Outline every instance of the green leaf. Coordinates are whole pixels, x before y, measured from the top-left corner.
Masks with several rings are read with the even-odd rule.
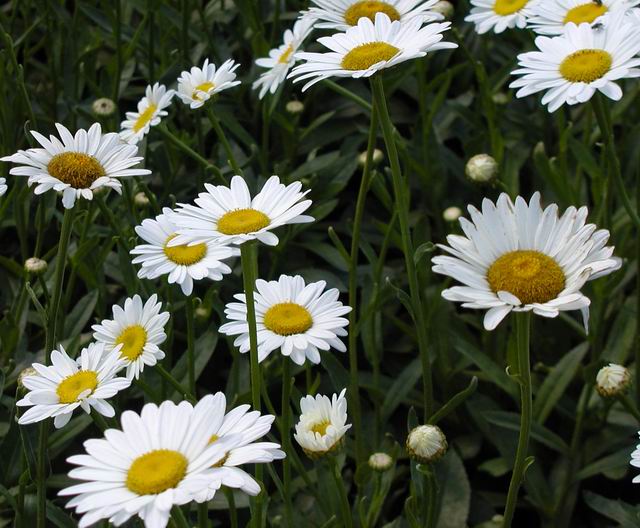
[[[422,375],[420,359],[414,359],[402,370],[386,393],[381,409],[381,419],[383,423],[386,423],[398,407],[413,388]]]
[[[563,454],[569,453],[569,446],[557,435],[546,428],[534,422],[531,428],[531,438],[548,447]],[[516,413],[501,411],[488,411],[483,414],[489,422],[504,428],[514,431],[520,431],[520,416]]]
[[[583,467],[575,476],[575,480],[577,481],[614,470],[627,469],[631,458],[631,452],[633,448],[629,447],[604,457]]]
[[[618,522],[622,528],[637,528],[639,523],[638,520],[638,512],[637,508],[620,500],[612,500],[586,490],[583,494],[584,500],[589,507],[607,518]]]
[[[78,335],[82,332],[90,318],[91,318],[98,299],[99,291],[96,289],[90,291],[77,302],[69,314],[65,319],[65,336],[73,337]]]

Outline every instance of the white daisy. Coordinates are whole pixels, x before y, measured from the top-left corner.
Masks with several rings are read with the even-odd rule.
[[[336,288],[325,291],[326,281],[320,281],[306,285],[302,277],[281,275],[278,281],[265,281],[260,279],[256,281],[255,301],[258,347],[258,361],[263,361],[272,351],[280,349],[282,354],[291,358],[296,364],[302,365],[307,358],[316,365],[321,361],[319,350],[329,350],[331,347],[343,352],[347,349],[339,337],[347,335],[346,327],[349,321],[343,316],[351,311],[351,307],[345,306],[338,300],[339,292]],[[239,347],[240,352],[245,353],[250,350],[247,318],[246,299],[245,294],[236,294],[235,298],[240,302],[227,304],[225,312],[229,321],[220,327],[219,331],[228,335],[238,335],[233,344]]]
[[[75,138],[64,125],[55,123],[62,141],[52,135],[49,139],[35,131],[31,131],[32,135],[45,148],[35,148],[19,151],[13,155],[0,158],[0,161],[12,162],[21,165],[10,170],[10,174],[29,177],[28,185],[36,184],[35,194],[39,195],[51,189],[62,193],[62,201],[65,208],[72,208],[77,198],[92,199],[94,190],[103,187],[109,187],[121,193],[121,183],[118,179],[124,177],[147,175],[152,171],[145,169],[135,169],[129,168],[142,161],[143,157],[134,157],[138,150],[136,146],[122,143],[117,133],[102,134],[100,123],[95,123],[87,130],[81,129],[76,132]]]
[[[577,25],[584,23],[592,25],[604,21],[606,16],[610,16],[620,10],[626,11],[639,4],[640,0],[547,0],[534,3],[531,10],[532,14],[528,20],[528,24],[536,33],[546,35],[562,35],[567,24],[571,22]]]
[[[549,112],[553,112],[564,104],[572,105],[588,101],[597,90],[613,100],[619,100],[622,96],[622,90],[615,81],[622,79],[640,76],[640,58],[636,56],[640,50],[640,28],[632,22],[630,17],[626,17],[624,12],[618,11],[604,27],[592,27],[587,23],[577,26],[572,23],[567,24],[564,35],[556,37],[539,37],[534,41],[539,50],[518,55],[518,61],[521,68],[512,72],[513,75],[522,75],[522,77],[512,82],[509,87],[518,88],[517,97],[522,97],[546,90],[541,102],[548,107]]]
[[[162,117],[165,117],[168,112],[163,109],[169,106],[175,93],[175,90],[167,90],[165,86],[155,82],[154,86],[148,85],[146,89],[145,95],[138,103],[137,112],[126,112],[126,119],[121,124],[121,129],[120,136],[122,140],[132,144],[138,143],[149,131],[151,127],[160,123]]]
[[[535,192],[528,205],[522,197],[516,197],[515,206],[506,193],[501,194],[496,204],[487,199],[483,200],[481,212],[472,206],[467,207],[472,221],[460,217],[460,224],[466,236],[450,235],[446,238],[449,245],[438,246],[453,256],[437,256],[433,258],[433,271],[451,277],[465,285],[445,289],[442,294],[445,299],[462,303],[465,308],[488,310],[483,320],[486,330],[492,330],[512,311],[530,311],[545,317],[557,317],[560,311],[581,309],[587,328],[590,300],[579,291],[586,282],[608,274],[621,267],[621,259],[612,256],[614,248],[606,246],[609,236],[608,230],[598,230],[594,224],[586,224],[587,208],[570,207],[559,217],[557,204],[551,204],[543,210],[540,205],[540,194]]]
[[[0,177],[0,196],[4,195],[6,192],[8,188],[8,187],[6,184],[6,178]]]
[[[208,406],[208,418],[215,425],[209,442],[213,444],[231,436],[236,440],[229,447],[223,458],[215,464],[213,474],[218,479],[211,482],[207,491],[207,500],[211,500],[221,485],[242,490],[246,493],[253,496],[259,494],[261,488],[258,482],[239,466],[247,464],[269,463],[275,460],[283,459],[286,455],[280,448],[279,444],[271,442],[254,442],[269,432],[275,417],[271,415],[262,415],[257,411],[249,411],[250,405],[241,405],[226,413],[226,397],[221,391],[213,395],[205,396],[200,403]]]
[[[332,51],[325,53],[298,52],[295,57],[307,61],[295,67],[289,75],[295,82],[310,79],[301,90],[304,91],[317,82],[332,77],[350,77],[354,78],[369,77],[378,71],[418,57],[424,57],[428,52],[443,49],[457,48],[456,44],[442,41],[443,37],[442,33],[451,27],[449,22],[429,24],[423,27],[420,18],[416,17],[404,23],[397,20],[392,22],[386,14],[380,12],[375,15],[375,23],[366,17],[359,19],[357,26],[351,27],[344,32],[317,39],[317,41]]]
[[[333,394],[331,401],[327,396],[317,394],[315,397],[308,395],[300,400],[301,414],[298,422],[295,427],[294,438],[310,458],[318,458],[339,447],[346,432],[352,425],[347,423],[347,401],[345,397],[346,389],[343,389],[339,395]]]
[[[106,401],[120,391],[129,387],[131,380],[123,377],[116,377],[117,372],[123,368],[124,364],[117,351],[110,353],[106,352],[102,343],[93,343],[81,350],[80,357],[74,360],[69,357],[62,346],[51,353],[51,367],[36,363],[32,365],[38,375],[23,377],[22,384],[30,391],[15,405],[32,407],[19,418],[19,424],[30,424],[53,416],[55,428],[60,428],[68,423],[74,410],[79,407],[89,414],[92,407],[101,414],[108,417],[113,417],[115,412],[112,406]]]
[[[208,413],[208,406],[198,403],[195,407],[184,401],[178,404],[165,400],[160,406],[150,403],[144,406],[140,414],[127,410],[121,416],[122,430],[108,429],[102,439],[91,439],[83,442],[87,454],[73,456],[67,459],[69,463],[79,466],[68,473],[71,478],[86,481],[61,490],[59,494],[63,496],[77,495],[66,504],[82,516],[78,527],[83,528],[105,518],[118,527],[137,514],[148,528],[164,528],[168,523],[172,506],[204,501],[211,480],[217,480],[211,468],[222,459],[235,438],[230,436],[212,444],[208,443],[215,426]]]
[[[312,222],[313,218],[303,214],[312,204],[311,200],[302,200],[309,191],[301,192],[302,185],[299,181],[287,185],[280,183],[278,176],[270,177],[256,196],[252,199],[246,181],[240,176],[233,176],[230,187],[205,184],[206,192],[200,193],[194,205],[183,204],[172,214],[171,219],[177,227],[178,235],[171,244],[183,244],[202,243],[213,240],[222,243],[241,244],[247,241],[256,239],[272,247],[278,244],[278,237],[270,231],[283,225]]]
[[[236,75],[234,72],[239,65],[230,59],[224,62],[217,70],[215,64],[210,64],[209,59],[205,59],[204,63],[202,68],[192,67],[189,72],[183,71],[181,75],[178,79],[178,88],[177,95],[185,104],[189,104],[191,109],[195,109],[201,107],[215,94],[232,87],[240,84],[240,81],[236,81]]]
[[[261,74],[259,78],[252,85],[253,89],[260,88],[259,97],[261,99],[266,95],[267,91],[274,94],[279,86],[285,79],[290,69],[295,62],[295,54],[303,43],[311,31],[313,24],[313,20],[308,17],[303,17],[297,20],[292,29],[287,29],[284,34],[283,39],[283,44],[279,47],[270,51],[268,57],[257,59],[256,64],[263,68],[268,68],[269,70]]]
[[[101,324],[92,326],[94,339],[105,344],[106,351],[110,351],[118,347],[120,356],[126,363],[127,377],[138,379],[145,365],[152,366],[165,357],[164,353],[159,347],[166,339],[164,328],[170,317],[168,312],[160,312],[163,303],[157,302],[157,295],[153,294],[144,305],[139,295],[125,299],[124,309],[117,305],[112,306],[113,320],[103,320]]]
[[[533,7],[538,0],[471,0],[472,8],[470,14],[465,17],[465,21],[474,23],[477,34],[484,34],[491,30],[495,33],[501,33],[507,29],[516,27],[522,29],[526,27],[528,18],[533,14]],[[550,0],[542,0],[546,2]]]
[[[306,15],[315,18],[318,22],[314,25],[318,28],[329,28],[344,31],[350,27],[356,26],[361,18],[365,17],[373,21],[377,13],[384,13],[393,21],[407,22],[415,18],[422,23],[443,19],[441,15],[431,10],[439,0],[312,0],[313,7],[309,9]]]
[[[635,449],[631,454],[631,459],[630,464],[636,468],[640,468],[640,444],[638,444]],[[634,483],[640,483],[640,475],[634,477],[632,481]],[[640,437],[640,432],[639,430],[638,434]]]
[[[168,283],[178,283],[185,295],[191,295],[193,288],[193,281],[207,278],[213,280],[221,280],[224,274],[230,273],[231,269],[223,260],[239,255],[239,250],[210,240],[192,245],[168,245],[176,235],[176,228],[170,219],[172,212],[170,208],[164,208],[162,213],[154,219],[144,219],[141,225],[135,227],[136,233],[148,244],[140,244],[130,251],[132,255],[137,255],[131,263],[143,265],[137,274],[139,278],[153,279],[168,274]]]

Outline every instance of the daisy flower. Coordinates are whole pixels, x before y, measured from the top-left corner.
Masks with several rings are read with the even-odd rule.
[[[303,17],[297,20],[292,29],[287,29],[284,34],[283,43],[280,47],[271,50],[268,57],[257,59],[256,64],[263,68],[268,68],[269,70],[263,73],[252,85],[253,89],[260,88],[259,97],[261,99],[266,95],[267,91],[274,94],[279,86],[285,79],[290,69],[295,62],[295,54],[308,36],[312,29],[313,20],[308,17]]]
[[[528,21],[528,26],[538,34],[549,35],[562,35],[568,23],[579,25],[585,23],[592,25],[603,21],[605,15],[609,16],[619,11],[626,11],[639,4],[640,0],[546,0],[534,3],[531,9],[532,13]]]
[[[131,263],[142,265],[138,273],[139,278],[154,279],[167,274],[169,284],[176,283],[180,285],[184,295],[191,295],[193,288],[193,281],[207,278],[213,280],[221,280],[224,274],[230,273],[231,269],[223,260],[239,255],[239,250],[209,240],[189,246],[185,245],[168,245],[176,236],[176,228],[170,219],[172,212],[170,208],[164,208],[162,213],[154,219],[144,219],[141,225],[135,228],[137,234],[147,243],[138,245],[131,250],[131,254],[136,256]]]
[[[588,101],[597,90],[613,100],[619,100],[622,96],[622,90],[615,81],[640,76],[640,58],[635,56],[640,52],[640,28],[636,25],[621,11],[610,18],[608,23],[603,27],[594,28],[585,23],[578,26],[572,23],[567,24],[565,32],[561,37],[539,37],[534,41],[539,50],[518,55],[519,68],[511,74],[523,76],[509,84],[513,88],[518,88],[517,97],[523,97],[542,91],[546,92],[542,98],[542,104],[548,106],[549,112],[553,112],[564,104],[573,105]]]
[[[42,147],[19,151],[13,155],[0,158],[0,161],[12,162],[21,165],[11,169],[10,174],[29,177],[28,182],[29,186],[36,184],[34,192],[38,195],[52,189],[62,193],[62,201],[65,208],[72,208],[76,200],[81,197],[89,200],[93,199],[93,192],[102,187],[109,187],[121,193],[121,183],[118,178],[148,175],[151,171],[144,169],[131,169],[144,159],[136,156],[138,150],[136,146],[122,143],[117,133],[102,134],[100,123],[95,123],[87,130],[78,130],[74,137],[64,125],[56,124],[61,140],[52,135],[49,139],[35,131],[30,132]]]
[[[521,196],[513,203],[506,193],[501,194],[496,204],[487,199],[483,200],[481,212],[472,206],[467,207],[472,221],[462,217],[459,221],[465,236],[450,235],[446,238],[450,246],[438,245],[452,256],[437,256],[432,259],[434,272],[449,276],[464,284],[444,290],[442,294],[446,300],[463,303],[464,308],[487,310],[484,319],[484,327],[491,331],[512,311],[530,311],[545,317],[557,317],[560,311],[580,309],[587,329],[590,300],[579,291],[586,282],[608,274],[621,267],[621,259],[612,256],[614,247],[606,246],[609,236],[608,230],[598,230],[594,224],[586,224],[587,208],[570,207],[560,217],[556,203],[541,209],[540,194],[536,192],[528,204]]]
[[[131,380],[123,377],[116,377],[117,372],[123,368],[124,363],[120,358],[118,350],[107,354],[102,343],[92,343],[82,350],[77,360],[71,359],[62,346],[51,353],[51,367],[36,363],[32,365],[37,374],[24,377],[21,383],[30,391],[15,405],[31,407],[19,419],[19,424],[30,424],[53,416],[55,428],[64,427],[70,420],[75,409],[80,406],[87,414],[93,408],[99,413],[108,417],[113,417],[115,412],[112,406],[106,401],[120,391],[129,387]]]
[[[528,18],[533,14],[533,8],[537,0],[471,0],[472,8],[470,14],[465,17],[465,21],[474,23],[477,34],[483,34],[491,30],[498,34],[515,27],[522,29],[526,27]],[[542,0],[545,2],[554,0]]]
[[[356,26],[361,18],[368,18],[373,22],[377,13],[384,13],[393,21],[407,22],[416,19],[423,23],[443,19],[441,15],[431,10],[439,2],[436,0],[312,0],[313,7],[308,10],[307,16],[314,18],[318,21],[314,26],[318,28],[329,28],[344,31],[350,27]]]
[[[299,181],[287,185],[280,183],[278,176],[270,177],[256,196],[252,199],[246,181],[241,176],[233,176],[230,187],[205,184],[206,192],[200,193],[194,204],[178,204],[179,208],[172,214],[171,219],[177,226],[178,235],[170,245],[200,243],[214,240],[218,243],[240,244],[254,239],[271,246],[278,245],[279,239],[271,230],[284,225],[313,222],[313,217],[301,214],[312,205],[311,199],[302,200],[309,191],[301,192],[302,185]]]
[[[232,87],[241,83],[237,81],[235,71],[239,65],[230,59],[224,62],[217,70],[215,64],[210,64],[209,59],[205,59],[204,63],[202,68],[192,67],[189,72],[183,71],[181,75],[178,79],[178,87],[177,96],[181,99],[184,104],[188,104],[192,110],[201,107],[215,94]]]
[[[8,188],[8,187],[6,184],[6,178],[0,177],[0,196],[4,195],[6,192]]]
[[[308,395],[300,400],[301,415],[295,427],[294,438],[310,458],[318,458],[340,447],[344,435],[352,424],[346,424],[347,418],[347,401],[345,397],[346,389],[343,389],[339,395],[333,394],[331,401],[327,396],[321,395],[312,396]]]
[[[635,449],[631,454],[631,459],[630,464],[636,468],[640,468],[640,444],[638,444]],[[640,483],[640,475],[634,477],[632,481],[634,483]],[[638,432],[638,433],[640,437],[640,432]]]
[[[298,365],[302,365],[306,359],[317,365],[320,361],[320,350],[328,350],[333,348],[343,352],[347,349],[339,337],[347,335],[346,327],[349,321],[343,316],[351,311],[351,307],[345,306],[338,300],[339,293],[336,288],[325,291],[326,281],[320,281],[306,285],[302,277],[281,275],[278,281],[257,280],[255,298],[258,347],[258,361],[262,361],[273,351],[278,349]],[[245,294],[236,294],[235,297],[239,302],[227,304],[225,312],[229,321],[220,327],[219,332],[229,335],[238,335],[233,344],[239,347],[241,354],[250,350],[246,300]]]
[[[233,435],[212,444],[209,442],[216,424],[209,418],[208,407],[200,402],[194,406],[185,401],[178,404],[165,400],[160,406],[150,403],[144,405],[140,414],[128,410],[121,414],[122,430],[108,428],[101,439],[91,439],[84,442],[85,454],[72,456],[66,461],[77,466],[69,472],[69,477],[84,481],[59,491],[61,496],[76,496],[66,504],[82,516],[78,527],[84,528],[106,518],[117,527],[136,515],[141,518],[147,528],[164,528],[168,524],[171,508],[175,505],[183,505],[193,501],[204,502],[210,481],[216,479],[211,468],[221,460],[235,440]]]
[[[121,124],[120,138],[124,141],[131,144],[137,144],[149,131],[151,127],[160,123],[162,117],[165,117],[168,112],[163,109],[169,106],[175,93],[175,90],[167,90],[165,86],[155,82],[154,86],[148,85],[146,89],[145,96],[139,102],[137,108],[137,112],[126,112],[126,119]]]
[[[348,28],[345,33],[340,33],[327,37],[318,38],[318,42],[332,51],[324,53],[298,52],[295,57],[307,61],[293,69],[288,77],[295,77],[294,82],[310,79],[303,87],[302,92],[317,82],[332,77],[348,77],[355,78],[368,77],[383,69],[392,67],[405,61],[425,56],[429,51],[457,48],[456,44],[442,41],[443,37],[442,33],[451,27],[449,22],[428,24],[422,28],[422,20],[416,16],[404,24],[397,20],[393,21],[384,13],[380,12],[375,15],[375,23],[366,17],[360,18],[356,26]]]
[[[153,294],[144,305],[139,295],[125,299],[124,309],[117,305],[112,306],[113,320],[103,320],[101,324],[92,326],[95,340],[104,344],[107,352],[118,348],[120,357],[126,361],[127,377],[138,379],[145,365],[152,366],[165,357],[164,353],[159,347],[166,339],[164,328],[170,317],[168,312],[160,312],[162,305],[157,299],[157,295]]]

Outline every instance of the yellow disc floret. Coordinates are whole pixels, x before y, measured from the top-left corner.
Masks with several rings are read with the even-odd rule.
[[[313,433],[317,433],[323,436],[326,434],[327,429],[331,424],[329,420],[323,420],[313,425],[310,429]]]
[[[340,66],[346,70],[354,71],[365,70],[375,64],[392,59],[400,50],[396,47],[390,44],[383,42],[372,42],[357,46],[348,52],[343,58]]]
[[[147,332],[141,325],[133,325],[125,328],[119,335],[115,342],[116,345],[123,344],[120,353],[122,358],[126,358],[130,361],[135,361],[143,352],[144,347],[147,341]]]
[[[270,225],[271,222],[268,216],[262,212],[251,208],[237,209],[226,213],[217,221],[217,229],[221,234],[230,235],[246,234],[256,232]]]
[[[155,113],[157,109],[156,105],[151,104],[141,113],[135,122],[132,128],[134,132],[137,132],[144,128],[147,124],[153,118]]]
[[[393,6],[386,2],[377,0],[364,0],[353,3],[345,12],[344,15],[345,22],[351,26],[355,26],[361,18],[365,17],[373,21],[375,20],[375,15],[380,12],[385,14],[392,20],[390,21],[400,20],[400,14]]]
[[[188,463],[186,457],[177,451],[166,449],[158,449],[140,456],[133,461],[127,473],[126,486],[129,490],[139,495],[152,495],[161,493],[167,489],[174,488],[182,481],[186,474]]]
[[[493,292],[506,291],[516,296],[523,304],[544,303],[556,298],[565,287],[565,275],[562,269],[554,259],[540,252],[531,250],[517,250],[505,254],[498,258],[489,268],[487,272],[487,280]]]
[[[105,171],[103,167],[94,157],[84,153],[74,152],[63,152],[52,157],[47,166],[48,173],[52,176],[76,189],[81,189],[90,188],[93,182],[99,178],[105,176]]]
[[[294,50],[293,45],[290,44],[280,56],[278,60],[278,63],[284,64],[288,63]]]
[[[270,307],[264,315],[264,324],[266,328],[279,335],[286,336],[298,334],[306,332],[312,326],[313,322],[311,315],[307,309],[298,304],[289,302],[275,304]]]
[[[57,387],[56,392],[59,399],[59,403],[68,404],[76,402],[81,394],[86,393],[85,396],[91,394],[96,388],[98,384],[97,372],[86,370],[88,371],[80,371],[63,379]]]
[[[495,13],[501,16],[505,16],[510,15],[516,13],[522,9],[527,5],[529,0],[496,0],[493,9]]]
[[[606,50],[592,49],[582,49],[571,54],[564,59],[560,65],[559,70],[562,77],[571,82],[578,83],[590,83],[603,77],[611,68],[613,60],[611,55]]]
[[[202,260],[206,256],[207,248],[205,244],[203,243],[190,246],[188,245],[184,245],[168,246],[169,242],[177,235],[171,235],[166,241],[163,250],[168,259],[176,264],[188,266],[196,263]]]
[[[200,97],[198,93],[199,91],[208,93],[209,92],[215,88],[215,84],[209,81],[205,81],[207,82],[202,83],[195,87],[194,92],[193,90],[192,98],[196,100],[200,100]]]
[[[593,23],[596,19],[605,14],[608,10],[606,6],[598,2],[594,1],[592,2],[586,3],[576,6],[568,11],[563,21],[564,25],[572,22],[577,25],[584,23]]]

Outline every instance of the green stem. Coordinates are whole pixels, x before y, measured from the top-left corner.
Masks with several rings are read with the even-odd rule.
[[[329,454],[329,462],[331,466],[331,472],[335,481],[335,485],[340,497],[341,510],[341,514],[343,522],[343,526],[346,528],[353,528],[353,523],[351,510],[343,479],[335,456]]]
[[[326,78],[322,83],[323,84],[335,92],[349,99],[360,106],[364,109],[370,112],[372,111],[372,104],[371,104],[361,97],[347,89],[336,83]]]
[[[182,386],[164,367],[158,364],[154,367],[157,372],[181,395],[195,402],[195,396]]]
[[[532,393],[529,350],[531,312],[515,313],[517,352],[517,370],[519,379],[521,400],[521,423],[516,456],[505,508],[503,528],[510,528],[517,503],[518,492],[524,478],[524,473],[526,469],[526,458],[530,434],[532,414]]]
[[[198,511],[198,528],[209,528],[208,515],[208,505],[206,501],[202,503],[198,504],[197,513]]]
[[[227,500],[229,507],[230,528],[238,528],[238,522],[237,513],[233,491],[227,487],[223,487],[222,490]]]
[[[366,198],[371,183],[373,154],[375,147],[378,125],[377,107],[373,105],[372,110],[365,163],[358,193],[352,231],[349,267],[349,305],[352,309],[349,315],[349,322],[350,328],[348,340],[349,344],[350,386],[350,406],[354,423],[356,460],[361,461],[364,455],[361,412],[359,393],[358,359],[357,348],[358,343],[356,327],[357,321],[357,305],[358,299],[357,294],[358,282],[357,271],[362,221],[364,214]]]
[[[191,394],[196,395],[195,376],[195,335],[194,322],[195,318],[194,315],[193,300],[191,296],[187,296],[185,299],[185,310],[187,330],[187,353],[188,375],[188,386]]]
[[[281,414],[281,430],[282,446],[284,451],[287,455],[291,452],[290,431],[290,402],[292,381],[291,376],[290,359],[283,356],[282,375],[282,391]],[[293,526],[292,500],[291,489],[291,463],[288,455],[283,460],[284,511],[285,523],[286,526]]]
[[[120,81],[122,69],[122,57],[121,34],[121,0],[116,0],[114,5],[115,9],[115,26],[114,30],[116,53],[116,72],[114,78],[113,95],[112,100],[117,103],[119,97]]]
[[[208,116],[212,126],[219,140],[222,144],[227,156],[227,160],[229,164],[234,172],[234,174],[242,176],[243,174],[242,170],[238,164],[233,153],[231,146],[220,124],[211,104],[207,104],[206,107]]]
[[[425,528],[435,528],[437,519],[436,513],[437,509],[437,505],[438,491],[436,477],[433,468],[429,466],[429,470],[425,477],[425,488],[427,496],[426,505],[427,508],[425,522]]]
[[[628,412],[640,423],[640,412],[628,395],[624,394],[618,395],[618,399]]]
[[[190,528],[189,523],[182,510],[179,506],[175,505],[171,511],[171,517],[175,524],[179,528]]]
[[[394,131],[387,107],[382,78],[380,75],[374,75],[371,79],[374,101],[379,117],[391,168],[393,186],[401,234],[402,245],[409,284],[411,303],[416,330],[421,361],[423,382],[423,395],[424,417],[426,422],[433,412],[433,392],[431,368],[423,305],[417,271],[414,260],[414,252],[409,223],[409,201],[405,181],[402,176],[398,153],[394,137]]]

